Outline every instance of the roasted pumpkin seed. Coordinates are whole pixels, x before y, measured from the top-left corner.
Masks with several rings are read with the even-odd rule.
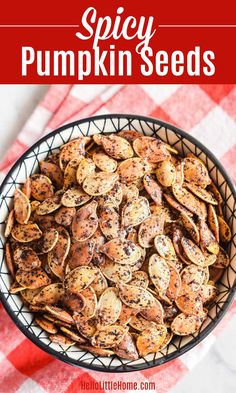
[[[198,228],[193,219],[189,215],[184,213],[185,212],[181,212],[181,218],[183,225],[192,238],[196,244],[199,244],[200,240],[200,234]]]
[[[33,269],[39,268],[41,266],[41,262],[36,253],[32,248],[26,247],[22,247],[20,248],[16,248],[14,252],[14,262],[15,262],[19,269],[26,271],[30,271]]]
[[[118,290],[115,288],[107,288],[102,294],[100,297],[97,308],[97,315],[99,323],[98,326],[97,324],[98,329],[103,326],[110,325],[114,324],[116,322],[120,315],[122,307],[122,303],[118,296]]]
[[[169,194],[163,193],[164,197],[168,203],[169,203],[171,207],[175,209],[179,212],[189,216],[192,217],[193,214],[183,206],[175,199]]]
[[[91,342],[94,347],[105,348],[112,348],[118,345],[122,340],[124,336],[127,332],[127,328],[122,326],[116,325],[109,325],[97,330],[93,337],[92,336]]]
[[[184,251],[191,262],[195,263],[197,265],[205,267],[205,257],[198,246],[191,240],[187,238],[183,237],[182,236],[181,242],[182,248],[183,246]]]
[[[29,223],[27,224],[16,224],[12,230],[11,233],[12,237],[17,241],[21,243],[27,243],[38,239],[41,237],[42,233],[37,224],[33,223]]]
[[[171,329],[173,333],[177,335],[184,336],[196,333],[200,328],[204,320],[204,316],[192,315],[187,315],[183,313],[180,313],[173,321],[171,325]]]
[[[89,158],[83,158],[80,162],[77,169],[76,176],[77,182],[80,184],[82,184],[85,179],[89,176],[94,174],[95,172],[95,165],[93,161]]]
[[[51,305],[46,305],[45,308],[45,310],[51,314],[51,315],[60,320],[69,324],[73,323],[74,322],[73,319],[69,313],[62,309],[62,308]]]
[[[5,246],[5,258],[7,267],[12,277],[14,278],[15,274],[15,270],[14,263],[12,255],[11,248],[10,244],[7,242]]]
[[[216,199],[214,198],[212,194],[203,188],[194,184],[187,183],[185,184],[186,188],[187,188],[200,199],[207,203],[214,205],[217,205],[218,203]]]
[[[132,157],[134,153],[132,148],[130,144],[127,140],[120,136],[113,134],[106,136],[100,135],[100,143],[107,154],[112,157],[116,159],[121,160],[127,159]],[[97,141],[94,135],[94,139],[97,144],[98,139]]]
[[[59,166],[54,163],[49,162],[45,161],[42,161],[39,163],[41,172],[48,177],[55,186],[59,189],[61,189],[63,185],[63,173],[60,168]]]
[[[192,264],[183,269],[181,273],[181,279],[182,283],[181,292],[189,291],[197,291],[201,286],[204,282],[205,276],[205,268]]]
[[[223,268],[227,267],[230,263],[230,260],[228,255],[225,250],[221,247],[220,246],[219,254],[218,252],[217,258],[214,264],[214,267],[217,268]]]
[[[61,283],[53,283],[41,289],[39,293],[33,298],[33,303],[36,304],[54,305],[56,304],[63,299],[64,295],[64,290]]]
[[[146,289],[139,287],[122,283],[120,281],[119,286],[119,296],[123,303],[124,303],[128,306],[134,308],[138,308],[139,310],[149,308],[152,304],[153,300],[153,296]]]
[[[125,232],[121,230],[120,216],[118,211],[116,207],[114,205],[110,204],[105,204],[107,205],[101,206],[100,210],[99,225],[102,232],[105,237],[109,240],[118,237],[122,237],[122,232],[124,237],[126,233]]]
[[[157,235],[161,235],[164,232],[165,215],[161,213],[162,214],[156,215],[152,215],[145,219],[141,224],[139,228],[138,236],[138,240],[140,245],[145,248],[149,248],[153,246],[154,239]]]
[[[214,285],[204,284],[206,285],[202,285],[199,290],[199,293],[201,297],[203,304],[212,302],[215,298],[217,294],[217,289]]]
[[[134,141],[133,143],[133,147],[136,154],[140,157],[144,159],[146,159],[152,163],[156,163],[160,161],[169,160],[171,156],[164,143],[157,139],[153,137],[146,136],[142,136]]]
[[[45,319],[41,317],[39,318],[35,318],[35,321],[42,329],[51,334],[53,334],[57,333],[58,330],[54,324],[46,319]]]
[[[108,192],[114,187],[115,183],[118,179],[118,174],[114,173],[103,172],[99,172],[86,177],[85,179],[82,186],[83,186],[83,190],[89,195],[93,196],[97,196],[105,194]]]
[[[124,228],[130,228],[138,225],[142,223],[150,214],[150,210],[148,201],[145,197],[141,197],[131,200],[133,201],[128,201],[125,205],[122,210],[122,224]]]
[[[76,343],[75,341],[70,339],[70,338],[63,336],[65,335],[59,334],[53,334],[55,335],[50,335],[49,337],[52,342],[58,344],[67,349],[68,348]]]
[[[176,257],[176,256],[173,244],[171,240],[168,236],[164,235],[157,235],[154,240],[154,244],[157,251],[162,258],[169,259],[175,259]]]
[[[156,171],[156,175],[157,179],[161,185],[165,187],[169,187],[175,182],[176,172],[174,164],[170,161],[160,161],[162,162],[158,163]]]
[[[148,267],[150,279],[158,291],[165,291],[168,287],[170,280],[170,270],[168,265],[164,258],[161,257],[156,254],[154,254],[150,257],[149,261],[149,265]]]
[[[98,273],[98,269],[94,267],[86,266],[79,266],[66,275],[64,282],[64,287],[70,292],[76,294],[87,288],[92,282],[94,280]]]
[[[147,273],[143,271],[136,271],[132,273],[132,279],[130,280],[128,284],[131,285],[138,286],[136,287],[141,287],[147,289],[147,288],[149,284],[149,278]]]
[[[203,309],[203,307],[202,298],[200,294],[196,292],[189,292],[187,293],[179,296],[175,301],[176,304],[180,311],[181,311],[185,314],[190,315],[202,315]]]
[[[82,205],[89,201],[92,198],[84,192],[81,188],[76,187],[72,187],[67,190],[62,197],[61,202],[62,205],[66,207],[71,208],[77,207]]]
[[[131,241],[127,240],[123,240],[119,238],[114,238],[100,247],[100,251],[107,255],[112,261],[123,264],[130,264],[134,263],[140,259],[142,254],[141,253],[141,248]]]
[[[154,176],[150,174],[146,174],[145,176],[144,174],[143,181],[144,187],[147,192],[153,200],[154,201],[156,205],[162,205],[162,190],[159,184],[155,181]]]
[[[151,326],[155,326],[155,323],[152,321],[148,320],[141,315],[142,314],[139,314],[132,316],[130,321],[129,324],[132,328],[140,332],[146,329]]]
[[[29,200],[26,196],[21,190],[17,189],[16,189],[14,193],[14,207],[15,217],[16,221],[20,224],[26,224],[28,221],[30,217],[31,213],[31,205]]]
[[[129,265],[122,264],[113,262],[113,261],[106,258],[105,262],[104,263],[101,267],[102,272],[107,279],[113,282],[117,283],[121,281],[125,283],[126,283],[131,280],[132,276],[132,272]]]
[[[114,353],[118,356],[124,359],[133,360],[137,360],[139,356],[132,336],[129,332],[125,334],[122,340],[117,346],[113,348]]]
[[[48,276],[43,269],[39,268],[29,271],[22,270],[18,269],[16,273],[16,280],[22,287],[32,289],[36,289],[50,284],[51,280]]]
[[[117,161],[114,159],[108,156],[108,155],[101,151],[95,151],[93,155],[93,160],[94,164],[102,171],[105,172],[115,172],[117,168]]]
[[[64,145],[61,150],[59,154],[59,160],[60,168],[64,171],[67,165],[72,159],[77,158],[83,158],[84,155],[85,157],[85,146],[90,142],[90,138],[88,137],[82,137],[73,140]]]
[[[77,314],[77,322],[79,319],[86,320],[87,320],[95,316],[97,309],[97,297],[95,292],[93,288],[92,287],[88,287],[82,290],[81,290],[80,294],[84,299],[85,300],[83,309]]]
[[[27,177],[27,178],[24,183],[21,189],[21,191],[25,194],[28,199],[30,199],[31,195],[31,181],[30,177]]]
[[[195,184],[201,187],[206,188],[206,186],[210,184],[211,182],[207,169],[201,160],[196,157],[187,157],[183,159],[184,163],[184,176],[186,180],[190,183]]]
[[[141,357],[145,356],[150,353],[154,353],[158,352],[165,339],[167,334],[167,330],[165,326],[166,325],[158,325],[154,326],[150,326],[146,329],[142,331],[139,335],[137,339],[137,346],[139,354]]]
[[[219,245],[215,237],[209,228],[207,224],[204,220],[199,220],[200,235],[201,241],[201,245],[208,251],[213,254],[217,255],[219,252]]]
[[[148,321],[150,321],[154,322],[158,324],[163,324],[164,316],[164,311],[162,306],[160,302],[155,298],[150,308],[145,309],[141,311],[141,315]]]
[[[71,245],[69,254],[67,260],[67,262],[69,266],[72,270],[78,267],[79,266],[85,265],[89,265],[92,260],[95,246],[95,244],[94,240],[86,240],[88,241],[80,242],[76,242]]]
[[[42,202],[40,204],[37,208],[36,211],[37,215],[47,215],[53,212],[58,209],[61,205],[61,200],[62,194],[59,192],[53,196],[46,199]]]
[[[179,184],[175,184],[172,186],[172,190],[175,197],[178,201],[182,205],[193,213],[199,216],[203,215],[202,214],[201,206],[198,199],[191,193],[185,188],[178,185]]]
[[[81,161],[85,159],[83,158],[75,158],[71,160],[70,160],[66,166],[66,167],[64,171],[63,184],[63,188],[66,190],[77,185],[77,176],[76,178],[77,173],[77,169]]]
[[[216,241],[219,243],[220,240],[219,235],[219,224],[217,215],[215,209],[213,205],[209,204],[208,207],[208,220],[209,228],[210,228],[212,232],[215,237]]]
[[[232,236],[230,227],[229,226],[225,220],[220,216],[218,216],[219,227],[219,231],[220,239],[222,242],[228,242],[230,241]]]
[[[52,184],[50,179],[46,176],[42,174],[35,174],[31,176],[31,194],[33,198],[41,202],[48,198],[52,197],[54,193],[53,185]]]
[[[77,210],[76,214],[73,219],[72,226],[73,227],[71,227],[74,240],[81,242],[85,241],[91,237],[95,232],[98,226],[98,219],[96,211],[97,207],[97,202],[93,200],[93,201]]]
[[[117,171],[119,175],[121,183],[132,183],[134,182],[138,179],[144,176],[150,169],[148,162],[138,157],[134,157],[136,158],[130,158],[126,160],[119,164],[118,171]]]
[[[12,209],[9,214],[7,218],[6,223],[4,235],[6,237],[10,236],[12,230],[14,226],[14,219],[15,214],[14,209]]]

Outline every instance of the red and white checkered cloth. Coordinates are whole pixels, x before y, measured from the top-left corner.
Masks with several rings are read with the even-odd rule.
[[[19,134],[17,139],[0,164],[0,175],[2,179],[17,158],[31,145],[44,135],[65,123],[97,114],[112,113],[133,113],[153,116],[176,125],[189,132],[209,148],[220,160],[236,183],[236,85],[55,85],[50,88],[47,94],[35,110]],[[158,367],[138,372],[122,374],[109,374],[79,369],[61,362],[44,352],[28,340],[17,328],[7,315],[4,309],[0,306],[0,393],[66,393],[89,392],[104,393],[111,390],[103,390],[90,388],[85,390],[80,386],[81,380],[91,382],[96,381],[155,382],[156,388],[153,392],[164,393],[168,392],[196,363],[200,361],[214,341],[216,336],[236,310],[236,301],[221,323],[201,344],[179,358]],[[127,393],[127,389],[119,391]]]

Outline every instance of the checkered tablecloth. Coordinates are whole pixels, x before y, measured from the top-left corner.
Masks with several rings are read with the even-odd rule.
[[[35,110],[19,134],[17,139],[0,164],[0,175],[2,179],[14,162],[24,151],[45,134],[65,123],[97,114],[114,113],[132,113],[153,116],[178,126],[197,138],[211,150],[220,160],[236,183],[236,85],[56,85],[51,87],[46,95]],[[100,390],[95,388],[85,389],[81,386],[81,381],[132,381],[143,382],[154,381],[156,386],[156,392],[164,393],[170,390],[196,363],[200,361],[214,341],[216,336],[236,310],[236,303],[234,303],[227,315],[210,336],[199,345],[179,358],[164,365],[147,370],[125,374],[109,374],[84,370],[67,365],[55,359],[41,350],[28,340],[17,328],[7,315],[4,309],[0,306],[0,393],[51,393],[104,392],[109,391],[104,389]],[[127,393],[127,389],[119,391]]]

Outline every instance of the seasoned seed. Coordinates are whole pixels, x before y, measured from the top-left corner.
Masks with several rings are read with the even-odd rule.
[[[72,227],[71,227],[74,240],[81,242],[88,240],[95,232],[98,226],[98,217],[96,212],[97,206],[97,202],[93,200],[93,201],[77,210],[76,214],[73,219],[72,223]]]
[[[161,257],[156,254],[154,254],[150,257],[149,262],[149,267],[148,267],[150,278],[152,282],[155,286],[158,291],[165,291],[168,287],[170,280],[170,269],[167,263],[164,258]]]
[[[30,217],[31,213],[31,206],[29,200],[26,196],[21,190],[17,189],[16,189],[14,193],[14,207],[15,217],[16,221],[20,224],[26,224],[28,221]]]
[[[134,182],[145,175],[150,169],[148,162],[138,157],[134,157],[136,158],[130,158],[126,160],[119,164],[118,171],[117,171],[119,175],[121,183],[129,183],[127,184]]]
[[[196,333],[200,328],[204,320],[204,316],[192,315],[187,315],[183,313],[181,313],[174,319],[171,325],[171,329],[173,333],[177,335],[184,336]]]
[[[122,210],[122,224],[124,228],[128,228],[136,226],[142,223],[150,214],[150,210],[148,200],[144,197],[140,197],[138,198],[131,200],[133,201],[128,201]]]
[[[5,237],[9,237],[13,228],[14,224],[14,216],[15,214],[14,209],[12,209],[9,214],[7,218],[6,223],[4,235]]]
[[[100,247],[100,251],[105,254],[113,261],[117,263],[126,264],[130,264],[134,263],[140,259],[141,255],[141,251],[140,247],[135,244],[134,242],[117,238],[114,238]]]
[[[158,352],[165,339],[167,334],[167,330],[165,326],[163,325],[158,325],[154,326],[151,326],[141,332],[137,339],[137,346],[140,357],[145,356],[150,353],[154,353]]]
[[[147,175],[144,175],[143,180],[144,187],[147,192],[153,200],[157,206],[162,205],[162,190],[161,186],[157,183],[153,175],[149,174],[145,174]]]
[[[209,175],[207,169],[201,160],[200,160],[196,157],[187,157],[183,159],[184,163],[184,176],[186,180],[190,183],[191,183],[195,184],[204,188],[206,188],[206,186],[210,184],[211,180],[210,181]]]
[[[134,150],[138,156],[144,159],[146,159],[152,163],[156,163],[160,161],[169,160],[171,156],[166,147],[164,143],[153,137],[143,136],[133,141],[133,146]]]
[[[100,135],[100,142],[103,148],[107,154],[115,159],[122,160],[127,159],[132,157],[134,153],[132,148],[129,142],[125,139],[120,136],[113,134],[106,136]]]
[[[31,194],[33,198],[41,202],[48,198],[52,197],[54,193],[53,186],[50,179],[46,176],[42,174],[35,174],[31,176]]]
[[[114,186],[115,184],[118,179],[118,174],[114,173],[102,172],[98,172],[86,177],[84,181],[82,186],[84,191],[89,195],[93,196],[97,196],[105,194],[110,191]]]
[[[42,233],[37,224],[33,223],[29,223],[27,224],[16,224],[13,228],[11,232],[12,237],[17,241],[23,243],[27,243],[38,239],[41,237]]]
[[[46,319],[45,319],[41,317],[39,318],[35,318],[35,321],[42,329],[51,334],[53,334],[57,333],[57,329],[55,325],[51,322]]]
[[[218,216],[219,228],[220,240],[223,242],[228,242],[230,241],[232,236],[230,227],[229,226],[225,220],[222,217]]]
[[[108,156],[108,155],[101,151],[95,151],[93,155],[93,161],[96,166],[102,171],[107,172],[115,172],[117,167],[117,161],[114,159]]]
[[[96,331],[96,332],[92,338],[91,342],[93,346],[101,348],[112,348],[119,344],[122,340],[124,336],[127,332],[127,328],[122,326],[114,325],[110,325]]]
[[[36,253],[32,248],[26,247],[22,247],[20,248],[16,248],[14,252],[14,261],[18,267],[20,269],[26,271],[30,271],[33,269],[38,268],[41,266],[41,262]]]
[[[122,301],[123,302],[128,306],[132,308],[138,308],[139,310],[149,308],[152,304],[153,301],[153,297],[148,291],[143,288],[138,287],[131,285],[125,284],[120,282],[119,285],[119,296]]]
[[[83,205],[91,199],[91,197],[84,192],[81,188],[76,187],[72,187],[67,190],[62,197],[61,202],[62,205],[66,207],[71,208],[77,207]]]
[[[41,172],[48,177],[55,186],[59,189],[61,189],[63,185],[63,173],[59,166],[54,163],[45,161],[42,161],[39,163]]]
[[[156,171],[156,176],[160,184],[164,186],[165,187],[169,187],[175,182],[176,174],[176,170],[174,164],[170,161],[160,161],[162,162],[158,163]]]
[[[98,273],[99,272],[97,268],[88,266],[79,266],[79,267],[73,270],[69,273],[66,276],[64,282],[64,286],[66,290],[72,293],[76,294],[87,288],[92,282],[96,277]]]
[[[85,179],[89,176],[94,174],[95,172],[95,165],[93,161],[89,158],[83,158],[80,162],[77,169],[76,174],[77,183],[82,184]]]
[[[31,271],[20,270],[20,268],[16,273],[16,280],[22,287],[32,289],[36,289],[50,284],[51,280],[44,271],[43,269],[39,268],[38,268]]]
[[[145,219],[141,224],[139,228],[138,237],[139,243],[142,247],[147,248],[149,248],[153,246],[154,238],[158,235],[162,234],[164,230],[165,216],[162,212],[161,214],[157,215],[152,215]]]
[[[107,288],[102,294],[100,297],[97,308],[97,315],[99,323],[97,327],[105,326],[114,324],[116,322],[120,315],[122,307],[122,303],[118,296],[118,290],[115,288]]]
[[[33,301],[34,304],[36,304],[55,305],[56,304],[63,299],[64,295],[64,291],[63,287],[61,283],[54,283],[45,287],[39,291],[39,293],[34,296]]]

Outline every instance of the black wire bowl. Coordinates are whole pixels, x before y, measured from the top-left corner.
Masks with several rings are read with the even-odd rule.
[[[232,301],[235,293],[236,263],[236,196],[233,184],[229,177],[220,163],[212,153],[198,141],[180,129],[156,119],[137,115],[111,114],[91,117],[68,124],[54,131],[37,142],[17,161],[4,180],[0,189],[0,282],[1,290],[0,297],[3,305],[12,319],[21,331],[34,343],[44,351],[69,364],[93,370],[108,372],[125,372],[136,371],[157,366],[178,357],[198,344],[213,330],[224,316]],[[5,240],[4,236],[5,220],[12,206],[14,190],[23,184],[26,178],[38,170],[39,161],[58,150],[59,146],[79,136],[92,135],[96,133],[106,133],[117,132],[124,129],[137,130],[145,135],[156,136],[177,149],[182,156],[190,152],[200,157],[205,163],[214,182],[220,191],[224,202],[223,207],[224,214],[231,228],[233,236],[228,248],[228,252],[230,256],[230,264],[225,270],[219,282],[219,293],[215,301],[210,307],[207,318],[198,333],[185,337],[176,336],[164,350],[156,354],[150,354],[144,358],[132,361],[119,358],[115,355],[109,358],[95,356],[88,352],[83,351],[74,346],[66,350],[59,345],[51,342],[44,331],[34,322],[34,314],[27,309],[19,295],[9,293],[11,278],[6,265],[4,251]]]

